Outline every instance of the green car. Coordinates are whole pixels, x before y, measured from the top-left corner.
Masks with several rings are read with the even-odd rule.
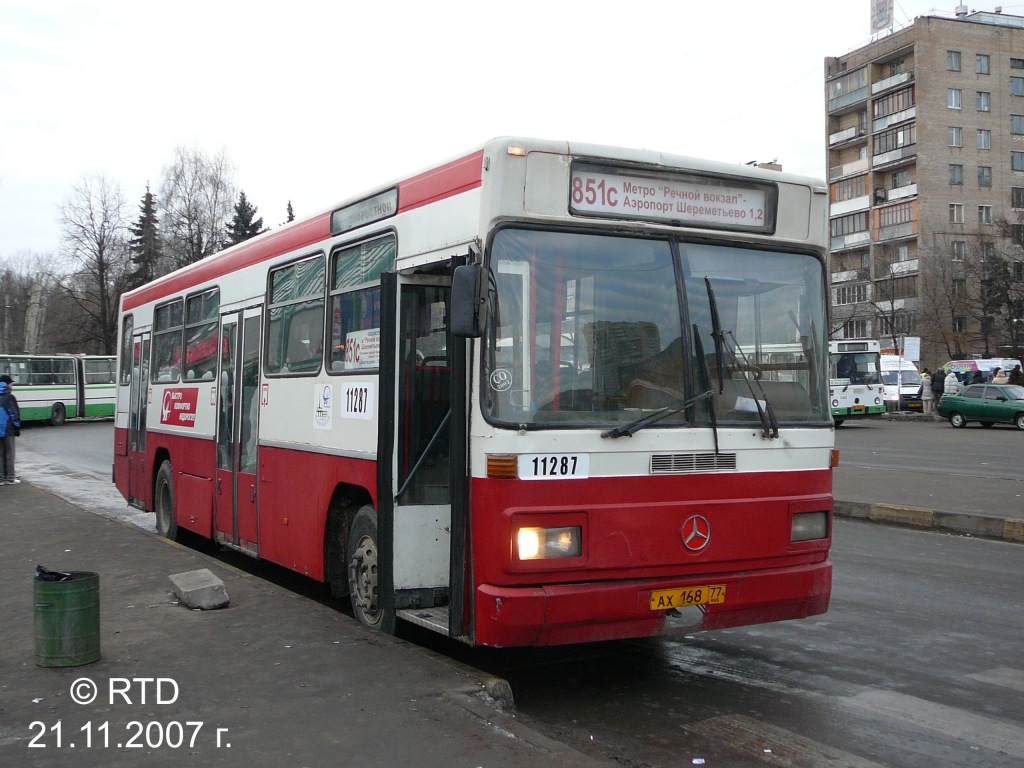
[[[984,427],[990,427],[995,423],[1012,423],[1019,429],[1024,430],[1024,387],[1016,385],[973,384],[963,388],[957,395],[943,395],[936,408],[936,412],[941,416],[949,419],[951,425],[961,429],[970,421],[977,421]]]

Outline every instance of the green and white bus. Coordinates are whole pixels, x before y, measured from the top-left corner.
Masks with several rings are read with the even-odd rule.
[[[18,402],[22,421],[47,421],[56,426],[62,425],[67,418],[94,417],[113,417],[115,408],[116,382],[115,378],[116,356],[73,355],[69,354],[37,355],[0,355],[0,373],[11,377]]]

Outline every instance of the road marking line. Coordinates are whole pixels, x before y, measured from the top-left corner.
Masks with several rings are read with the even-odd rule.
[[[996,668],[982,672],[966,675],[970,678],[982,682],[997,685],[1019,691],[1024,692],[1024,670],[1008,668]]]
[[[787,730],[757,721],[752,718],[741,715],[726,715],[680,726],[684,730],[718,745],[725,744],[737,751],[765,761],[778,768],[865,768],[883,768],[879,764],[811,740]]]
[[[1024,728],[1011,725],[957,708],[939,704],[915,697],[886,690],[869,690],[843,700],[848,704],[876,715],[888,716],[965,741],[972,745],[1003,752],[1011,756],[1024,758]]]

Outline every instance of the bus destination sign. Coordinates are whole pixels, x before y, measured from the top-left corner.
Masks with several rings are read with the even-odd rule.
[[[398,209],[398,188],[392,188],[373,196],[341,208],[332,212],[331,221],[331,234],[336,235],[387,218],[396,214]]]
[[[570,211],[575,214],[662,222],[685,226],[772,233],[775,222],[775,187],[771,184],[761,184],[690,174],[676,174],[660,176],[633,175],[613,168],[600,168],[578,164],[573,166],[570,185]]]

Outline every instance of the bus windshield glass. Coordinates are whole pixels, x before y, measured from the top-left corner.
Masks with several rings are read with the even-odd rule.
[[[827,426],[832,422],[821,382],[828,380],[827,350],[814,341],[826,325],[822,263],[810,255],[709,243],[506,228],[495,233],[489,258],[492,275],[489,328],[485,337],[483,403],[485,415],[495,423],[531,427],[598,427],[632,422],[649,412],[672,407],[707,390],[708,377],[715,394],[656,422],[660,426],[710,425],[713,407],[718,425],[759,423],[758,404],[771,406],[780,424]],[[717,352],[714,336],[710,296],[714,296],[722,338]],[[701,334],[701,345],[694,343],[694,327]],[[704,361],[695,356],[703,347]]]

